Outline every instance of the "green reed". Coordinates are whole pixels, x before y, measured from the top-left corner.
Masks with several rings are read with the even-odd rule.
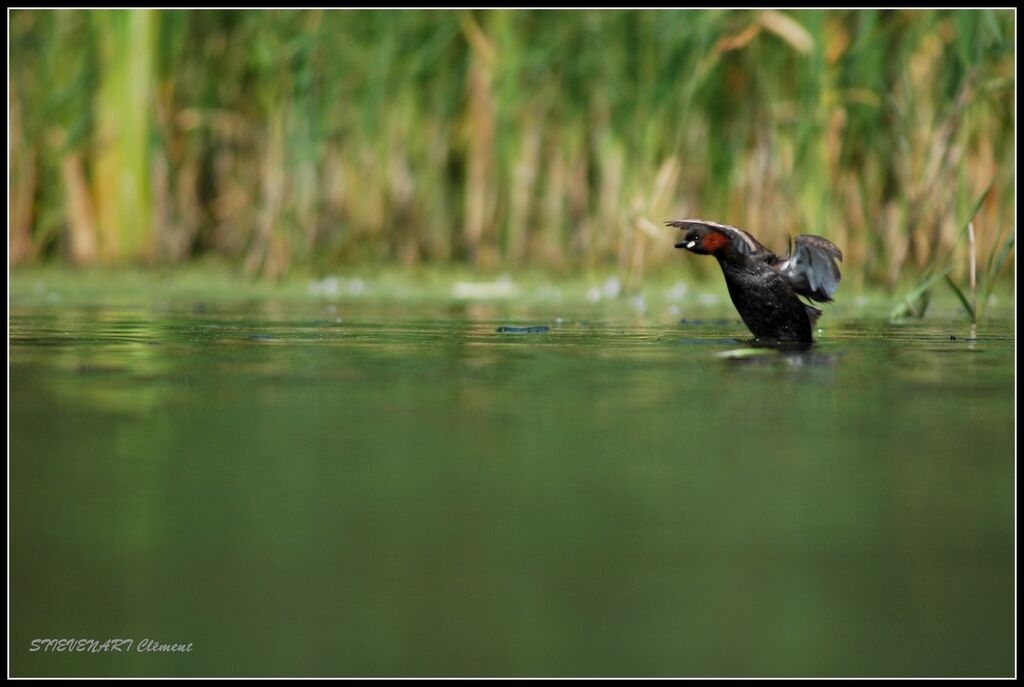
[[[993,187],[975,218],[979,256],[1001,254],[1000,267],[1013,257],[999,233],[1015,235],[1013,112],[1015,35],[1010,11],[111,11],[15,11],[10,14],[10,249],[16,264],[60,257],[77,263],[178,262],[213,253],[237,261],[248,273],[279,276],[296,267],[318,270],[345,264],[467,263],[480,268],[543,266],[556,270],[616,269],[627,286],[676,257],[660,220],[697,215],[741,225],[780,250],[789,234],[808,232],[829,236],[844,248],[846,273],[851,283],[896,284],[953,249],[964,213],[983,187]]]

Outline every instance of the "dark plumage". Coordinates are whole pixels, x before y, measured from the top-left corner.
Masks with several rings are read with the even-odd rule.
[[[745,231],[731,226],[698,219],[667,221],[668,226],[677,227],[685,232],[683,240],[675,244],[675,248],[683,248],[697,254],[714,255],[722,268],[731,298],[742,319],[757,339],[794,343],[812,343],[812,325],[822,313],[819,309],[801,301],[798,294],[818,302],[830,302],[841,278],[836,260],[842,260],[842,253],[833,243],[819,236],[802,235],[791,241],[789,255],[783,258],[774,254]]]

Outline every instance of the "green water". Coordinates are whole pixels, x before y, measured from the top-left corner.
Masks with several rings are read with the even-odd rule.
[[[879,318],[834,317],[811,353],[723,359],[747,334],[734,318],[682,324],[674,317],[588,308],[258,303],[218,305],[185,302],[155,306],[15,305],[10,316],[10,671],[15,675],[1004,675],[1014,671],[1014,343],[1012,322],[987,324],[972,341],[959,319],[895,326]],[[137,644],[123,653],[30,652],[33,638],[131,638]],[[193,645],[190,653],[139,653],[135,647],[141,639]],[[506,325],[547,325],[545,333],[498,334]]]

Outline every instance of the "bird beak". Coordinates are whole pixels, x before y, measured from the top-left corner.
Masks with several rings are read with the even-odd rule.
[[[691,249],[695,246],[695,241],[688,241],[690,242],[684,241],[677,242],[674,246],[675,248],[686,249]]]

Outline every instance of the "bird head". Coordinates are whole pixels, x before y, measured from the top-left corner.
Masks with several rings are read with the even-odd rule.
[[[684,231],[684,238],[675,244],[675,248],[686,249],[693,253],[703,255],[714,254],[731,243],[730,237],[721,230],[705,225],[689,224],[681,227]]]

